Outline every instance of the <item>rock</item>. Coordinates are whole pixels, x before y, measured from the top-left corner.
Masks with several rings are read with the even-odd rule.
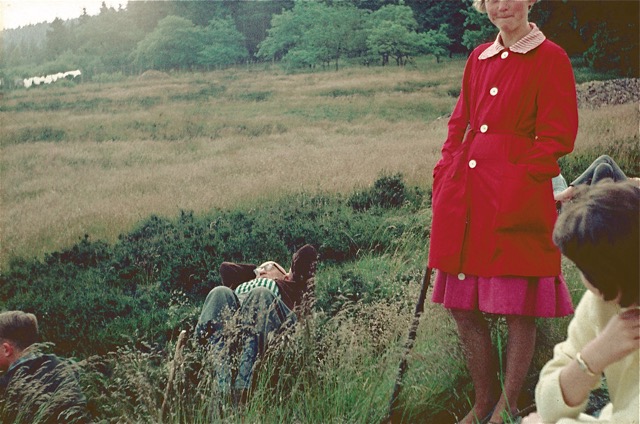
[[[593,81],[577,85],[577,91],[578,107],[581,108],[595,109],[603,106],[616,105],[640,101],[640,79],[636,78],[624,78],[604,81]]]

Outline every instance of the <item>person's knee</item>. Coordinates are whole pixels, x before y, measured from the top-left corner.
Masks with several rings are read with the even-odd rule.
[[[612,166],[607,163],[601,163],[595,169],[593,178],[592,183],[597,183],[605,179],[609,178],[613,179],[614,175],[614,170]]]
[[[210,294],[213,293],[216,295],[224,295],[231,294],[234,292],[229,287],[223,286],[216,286],[218,287],[214,287],[210,292]]]
[[[230,288],[223,286],[219,286],[212,289],[207,296],[203,305],[200,317],[200,321],[207,321],[216,317],[220,312],[224,308],[234,309],[234,306],[238,304],[234,293]]]
[[[604,154],[600,156],[596,159],[597,164],[598,163],[603,163],[610,164],[614,162],[612,158],[608,155]]]
[[[229,288],[225,286],[217,286],[210,290],[205,300],[205,305],[210,303],[216,299],[225,298],[229,296],[233,296],[233,291]]]

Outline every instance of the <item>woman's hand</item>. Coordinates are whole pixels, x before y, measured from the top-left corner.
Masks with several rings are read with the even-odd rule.
[[[525,417],[521,422],[521,424],[543,424],[543,422],[541,418],[538,414],[534,412]]]
[[[574,197],[575,193],[575,189],[576,190],[574,186],[570,186],[568,187],[562,191],[557,193],[554,193],[554,200],[558,202],[565,202],[570,200]]]
[[[603,331],[593,340],[586,345],[581,353],[584,360],[595,374],[600,374],[608,366],[620,360],[640,348],[640,309],[635,307],[613,317],[608,323]]]

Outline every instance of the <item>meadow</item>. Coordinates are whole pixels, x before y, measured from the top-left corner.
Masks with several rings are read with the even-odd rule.
[[[263,361],[251,401],[241,410],[235,409],[218,391],[201,352],[189,350],[177,376],[168,422],[278,422],[377,423],[384,417],[427,252],[431,174],[445,136],[447,117],[456,102],[464,59],[421,59],[413,67],[345,67],[341,70],[291,74],[265,65],[199,74],[163,74],[150,72],[139,77],[108,75],[77,85],[69,83],[6,92],[0,105],[0,307],[28,309],[41,317],[44,339],[55,343],[52,351],[79,359],[92,412],[98,422],[157,422],[176,335],[195,324],[203,296],[219,279],[215,272],[221,260],[261,260],[267,257],[286,263],[295,247],[306,241],[319,247],[321,261],[316,281],[317,311]],[[401,401],[404,422],[447,423],[466,409],[472,393],[452,321],[442,308],[428,303],[410,359]],[[608,153],[631,175],[638,175],[638,111],[636,103],[580,110],[580,128],[575,151],[560,161],[567,180],[573,179],[599,154]],[[523,401],[530,404],[537,373],[566,329],[568,319],[540,321],[537,349]],[[573,297],[577,302],[583,291],[574,266],[562,263]],[[494,319],[495,339],[504,346],[504,322]],[[579,83],[594,77],[577,69]]]
[[[0,111],[0,174],[1,178],[0,267],[12,257],[41,257],[45,253],[72,244],[85,234],[112,241],[151,214],[174,216],[181,210],[200,212],[296,193],[343,193],[370,184],[382,171],[401,172],[409,183],[430,187],[432,170],[446,133],[446,119],[455,103],[464,59],[455,59],[439,63],[423,60],[414,67],[346,68],[340,71],[289,75],[275,69],[238,69],[202,74],[150,74],[148,78],[124,78],[120,81],[74,85],[62,84],[6,92]],[[583,110],[575,153],[609,148],[621,142],[637,142],[637,113],[632,104],[597,110]]]
[[[121,82],[63,87],[51,86],[5,94],[2,117],[2,156],[0,166],[2,177],[2,263],[10,256],[36,256],[74,242],[85,233],[111,241],[151,213],[172,217],[181,209],[199,212],[295,193],[345,192],[371,183],[381,171],[402,172],[410,183],[429,184],[430,175],[445,129],[445,118],[454,104],[461,73],[461,62],[430,69],[376,68],[290,75],[276,71],[232,70],[209,74],[175,75],[145,79],[127,79]]]

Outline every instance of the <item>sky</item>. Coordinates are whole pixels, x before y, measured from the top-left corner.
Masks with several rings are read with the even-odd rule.
[[[127,0],[0,0],[0,29],[8,29],[43,22],[51,22],[57,17],[64,20],[80,17],[83,12],[83,8],[86,8],[89,15],[93,15],[98,14],[101,5],[103,1],[110,7],[117,9],[121,5],[126,8]]]

